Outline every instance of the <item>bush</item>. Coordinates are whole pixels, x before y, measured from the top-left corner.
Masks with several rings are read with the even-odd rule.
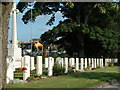
[[[99,67],[98,64],[96,68],[100,68],[100,65]]]
[[[27,81],[31,81],[38,80],[33,76],[29,77],[28,76]]]
[[[57,76],[60,75],[64,75],[65,73],[65,68],[63,67],[57,66],[57,64],[55,64],[53,68],[53,75]]]
[[[108,66],[114,66],[114,63],[112,62],[107,62],[108,64]]]
[[[68,71],[69,75],[71,73],[75,73],[74,72],[73,68],[69,68]]]

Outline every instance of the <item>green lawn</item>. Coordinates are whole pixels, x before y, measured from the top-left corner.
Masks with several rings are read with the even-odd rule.
[[[91,70],[83,72],[79,72],[66,75],[62,76],[53,76],[45,79],[41,79],[36,81],[29,82],[25,84],[7,84],[7,88],[88,88],[96,85],[106,81],[111,80],[115,78],[119,78],[118,67],[116,66],[113,67],[101,68],[93,70]]]

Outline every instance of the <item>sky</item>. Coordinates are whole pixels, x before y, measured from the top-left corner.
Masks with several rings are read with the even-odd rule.
[[[50,19],[50,15],[45,15],[39,16],[37,17],[35,22],[33,23],[29,22],[28,24],[24,24],[22,20],[22,15],[23,17],[24,13],[18,13],[17,16],[17,40],[20,41],[24,42],[28,42],[32,39],[30,38],[34,39],[32,38],[39,38],[41,34],[42,34],[48,30],[53,28],[53,27],[58,25],[60,20],[62,20],[63,22],[64,18],[62,18],[62,14],[59,12],[57,12],[56,15],[55,21],[53,25],[52,26],[46,25],[46,22]],[[12,40],[12,13],[10,16],[9,28],[10,27],[8,36],[8,40]],[[32,32],[32,36],[31,34]]]
[[[53,25],[52,26],[46,25],[46,24],[50,18],[51,17],[50,15],[46,15],[38,16],[35,21],[34,23],[30,22],[28,24],[24,24],[22,20],[22,15],[23,17],[24,13],[18,13],[17,16],[17,40],[20,41],[25,42],[29,42],[31,39],[40,38],[41,34],[42,34],[50,29],[54,28],[53,27],[58,25],[60,20],[62,21],[66,19],[64,18],[63,18],[61,13],[59,12],[58,11],[55,15],[56,19],[55,17],[55,21]],[[11,12],[9,26],[8,37],[8,41],[11,40],[12,40],[12,14]],[[18,0],[13,0],[17,3],[20,1]]]

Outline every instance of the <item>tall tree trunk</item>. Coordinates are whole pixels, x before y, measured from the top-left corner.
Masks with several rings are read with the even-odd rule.
[[[85,55],[84,51],[85,53],[84,48],[85,48],[84,45],[84,35],[81,31],[81,33],[78,33],[77,38],[78,36],[78,42],[80,46],[79,48],[78,55],[80,57],[84,57]],[[92,9],[90,9],[87,15],[86,13],[85,15],[83,14],[84,15],[80,14],[80,11],[78,9],[79,13],[79,16],[78,16],[80,19],[78,23],[81,28],[80,24],[82,23],[83,24],[87,24],[88,22],[88,18],[90,14]],[[83,13],[82,11],[81,13]],[[80,17],[80,15],[81,15],[81,16]],[[81,29],[80,28],[80,30],[81,30]]]
[[[84,35],[80,33],[77,33],[78,43],[79,44],[78,51],[78,56],[80,57],[84,57]],[[81,26],[81,21],[82,23],[81,16],[80,7],[80,3],[79,3],[77,8],[78,14],[78,16],[76,16],[76,20],[79,25],[80,28]]]
[[[0,55],[0,59],[1,63],[0,64],[2,64],[0,68],[1,70],[0,69],[1,73],[0,71],[1,75],[0,73],[1,77],[0,79],[3,79],[1,81],[3,82],[0,82],[2,86],[3,87],[0,87],[0,89],[3,88],[5,88],[6,82],[6,70],[7,68],[6,57],[8,54],[7,44],[8,42],[8,30],[9,24],[10,14],[12,6],[12,3],[10,2],[6,2],[2,3],[4,2],[0,3],[0,5],[2,8],[2,16],[1,14],[2,18],[1,16],[2,22],[2,27],[0,24],[0,26],[2,30],[0,32],[0,52],[1,50]]]
[[[78,52],[78,56],[80,57],[84,57],[84,35],[79,33],[77,34],[79,47]]]

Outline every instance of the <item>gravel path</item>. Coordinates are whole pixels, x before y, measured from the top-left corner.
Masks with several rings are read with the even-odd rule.
[[[117,88],[115,89],[119,88],[117,89],[120,90],[120,79],[115,79],[110,81],[100,84],[102,85],[98,85],[92,88]]]

